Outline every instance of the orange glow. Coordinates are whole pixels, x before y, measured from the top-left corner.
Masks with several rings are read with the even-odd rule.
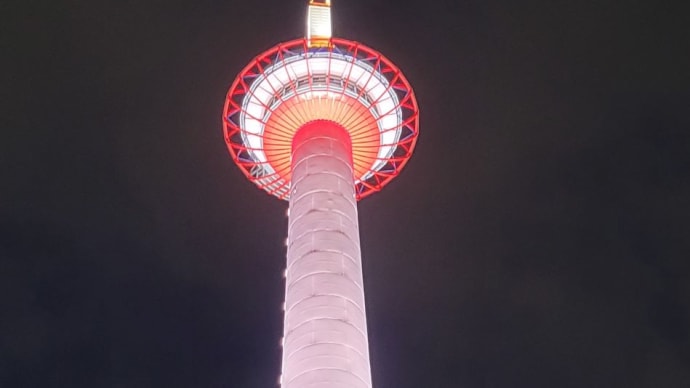
[[[380,144],[380,133],[375,119],[369,110],[363,105],[349,96],[340,96],[333,98],[324,96],[309,98],[293,98],[280,104],[269,118],[264,130],[264,149],[268,161],[280,177],[290,181],[290,165],[291,149],[293,136],[298,129],[308,122],[316,120],[328,120],[338,123],[350,133],[352,141],[354,176],[359,178],[365,175],[376,160]]]
[[[260,54],[242,70],[228,91],[223,112],[223,129],[227,146],[234,161],[247,178],[271,195],[286,200],[290,197],[291,176],[290,169],[291,145],[294,134],[305,123],[315,120],[331,120],[346,128],[352,138],[355,191],[358,200],[379,191],[400,173],[413,153],[419,132],[418,106],[410,84],[397,67],[380,53],[359,43],[333,37],[326,48],[310,50],[308,38],[302,38],[279,44]]]

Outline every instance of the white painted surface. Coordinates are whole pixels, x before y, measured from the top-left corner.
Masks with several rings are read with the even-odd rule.
[[[321,125],[306,124],[293,139],[292,180],[289,217],[283,361],[281,384],[283,388],[371,388],[371,381],[357,213],[349,136],[342,128],[332,122]]]

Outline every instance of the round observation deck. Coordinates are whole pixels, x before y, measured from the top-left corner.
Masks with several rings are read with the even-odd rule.
[[[326,47],[309,47],[307,39],[299,39],[277,45],[258,56],[238,75],[228,92],[223,113],[223,124],[225,139],[233,159],[248,178],[265,191],[282,199],[289,199],[291,176],[291,153],[293,136],[304,124],[316,120],[328,120],[336,122],[349,132],[352,142],[354,178],[356,196],[360,199],[378,191],[400,172],[412,154],[418,136],[418,107],[413,91],[400,70],[381,54],[359,43],[333,38]]]

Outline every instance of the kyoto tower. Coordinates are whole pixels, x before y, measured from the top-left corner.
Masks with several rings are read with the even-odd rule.
[[[357,201],[380,190],[400,172],[412,154],[418,136],[418,107],[411,87],[399,69],[380,53],[359,43],[332,37],[330,0],[311,0],[308,5],[306,38],[280,43],[254,58],[239,74],[228,91],[223,113],[223,125],[225,140],[233,159],[248,179],[276,198],[289,201],[286,285],[281,386],[285,388],[372,388],[367,332],[358,222]]]

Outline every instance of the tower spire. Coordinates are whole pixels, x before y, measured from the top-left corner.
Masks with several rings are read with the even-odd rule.
[[[310,0],[309,2],[307,16],[307,40],[310,47],[327,47],[332,35],[330,0]]]

